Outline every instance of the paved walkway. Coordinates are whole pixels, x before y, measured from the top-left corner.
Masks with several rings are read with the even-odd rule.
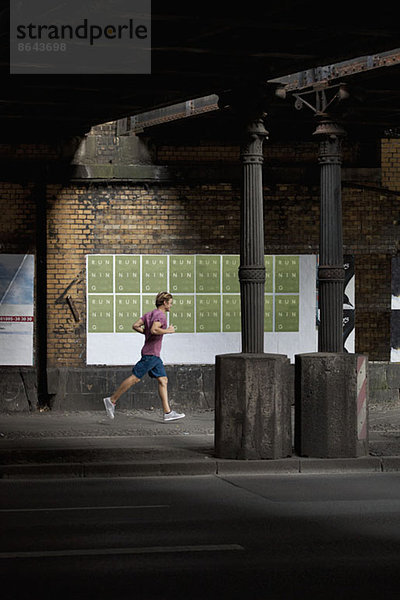
[[[59,412],[9,413],[0,415],[0,477],[85,477],[184,474],[190,475],[221,474],[230,472],[257,473],[365,472],[400,471],[400,407],[370,406],[369,423],[369,447],[370,453],[369,457],[342,459],[317,459],[294,456],[276,460],[250,461],[217,459],[214,455],[214,410],[189,411],[186,419],[164,424],[159,410],[117,411],[114,421],[108,419],[103,411],[81,412]]]

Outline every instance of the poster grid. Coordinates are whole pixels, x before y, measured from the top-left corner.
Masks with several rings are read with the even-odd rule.
[[[88,255],[87,260],[87,304],[88,308],[87,333],[132,333],[132,323],[145,313],[153,309],[155,296],[159,291],[170,290],[174,297],[174,303],[169,317],[179,333],[207,333],[240,332],[240,287],[238,277],[239,255]],[[299,256],[266,256],[265,316],[264,323],[265,332],[298,332],[300,307],[299,282]]]

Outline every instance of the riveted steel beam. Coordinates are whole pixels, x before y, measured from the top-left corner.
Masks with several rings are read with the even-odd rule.
[[[176,104],[143,113],[130,117],[130,122],[126,124],[127,133],[141,133],[147,128],[183,119],[197,116],[212,111],[218,110],[218,96],[213,95],[190,100]]]
[[[308,88],[319,88],[326,87],[337,80],[364,72],[400,64],[400,47],[383,53],[359,57],[349,60],[324,66],[317,67],[285,76],[270,80],[271,83],[281,83],[284,90],[289,93],[304,90]]]

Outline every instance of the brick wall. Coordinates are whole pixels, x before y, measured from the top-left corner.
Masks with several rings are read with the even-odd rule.
[[[0,182],[0,209],[1,213],[0,226],[0,252],[13,254],[22,253],[35,253],[35,222],[36,204],[32,193],[33,187],[32,183],[24,184],[4,181]]]
[[[104,182],[47,183],[48,236],[48,357],[50,367],[84,367],[86,354],[85,295],[85,255],[92,253],[239,253],[240,188],[237,145],[209,144],[184,146],[161,143],[156,147],[157,164],[179,169],[179,176],[163,182]],[[356,351],[368,353],[371,360],[388,360],[390,351],[390,259],[398,250],[398,202],[399,140],[382,140],[382,187],[373,178],[361,181],[353,174],[343,182],[344,253],[356,255]],[[265,148],[266,164],[264,176],[265,216],[265,253],[317,253],[319,241],[319,193],[316,148],[313,143],[269,144]],[[34,251],[35,235],[35,201],[32,194],[34,184],[8,181],[4,177],[0,184],[1,234],[1,253]],[[360,157],[366,155],[362,143],[346,144],[344,168],[363,166]],[[32,160],[31,146],[18,154],[18,148],[3,148],[1,154],[26,166]],[[209,165],[233,165],[236,175],[232,180],[210,178]],[[35,160],[57,158],[58,148],[40,148]],[[80,318],[76,321],[66,301],[67,294],[71,296]],[[271,176],[270,165],[284,167],[278,176]],[[191,167],[191,178],[185,176],[184,162]],[[108,126],[106,133],[109,141],[114,134]]]
[[[218,186],[164,187],[153,186],[151,192],[146,185],[100,185],[83,184],[64,187],[55,184],[48,187],[48,308],[49,313],[48,354],[50,366],[77,366],[85,364],[85,255],[93,253],[165,253],[239,251],[239,221],[238,200],[232,200],[231,186],[223,184]],[[71,296],[82,320],[77,324],[65,300],[67,293]]]
[[[387,188],[396,191],[400,191],[400,138],[392,138],[390,139],[383,139],[381,149],[382,173],[382,185]]]
[[[238,163],[240,158],[240,146],[232,144],[213,143],[201,142],[195,145],[175,144],[171,144],[167,145],[161,144],[157,147],[156,155],[157,163],[162,164],[170,164],[175,161],[191,163],[199,161],[218,162],[222,162],[233,161]],[[315,142],[273,142],[265,141],[263,148],[263,152],[265,163],[269,165],[280,164],[304,164],[309,163],[314,164],[316,160],[317,146]],[[343,155],[344,161],[351,162],[356,161],[361,151],[360,143],[351,143],[343,145]]]

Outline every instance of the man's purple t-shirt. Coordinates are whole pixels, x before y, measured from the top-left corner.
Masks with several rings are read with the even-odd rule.
[[[151,329],[154,322],[159,321],[163,329],[167,329],[167,321],[165,313],[157,308],[152,311],[147,313],[141,317],[144,323],[145,342],[141,352],[142,355],[149,355],[160,356],[162,343],[163,335],[157,335],[151,334]]]

